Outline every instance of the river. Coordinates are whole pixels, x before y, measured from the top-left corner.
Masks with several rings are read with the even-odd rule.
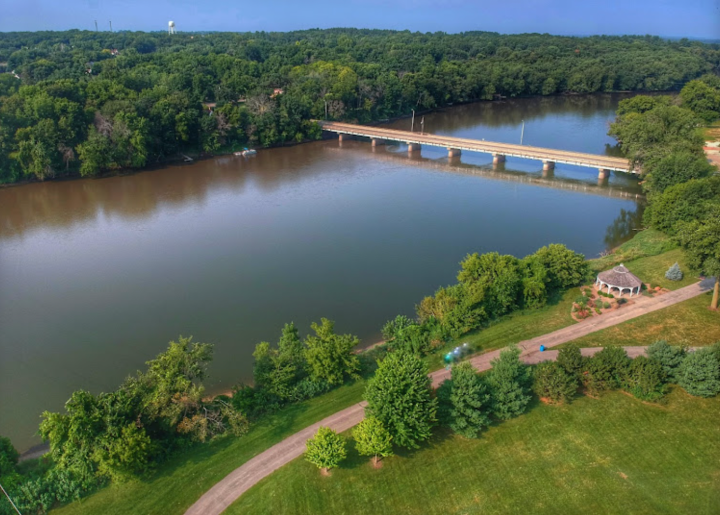
[[[262,151],[252,158],[222,157],[119,177],[48,182],[0,189],[0,431],[22,450],[39,441],[35,434],[43,410],[59,411],[73,390],[86,389],[95,393],[114,388],[180,335],[215,344],[215,357],[206,386],[211,393],[251,379],[252,349],[260,340],[277,341],[283,323],[294,321],[305,335],[311,322],[326,317],[336,321],[337,331],[357,334],[365,345],[379,340],[382,323],[400,313],[412,315],[415,303],[441,286],[454,282],[460,260],[468,253],[494,251],[523,256],[556,241],[591,257],[629,237],[642,209],[633,197],[640,191],[634,178],[615,172],[606,184],[598,185],[597,170],[558,164],[552,177],[542,178],[540,162],[509,158],[502,168],[493,172],[490,155],[467,153],[449,164],[444,149],[424,147],[420,156],[410,158],[402,145],[372,150],[368,142],[329,140]],[[615,152],[606,133],[620,95],[523,99],[456,106],[415,119],[415,130],[517,144],[524,124],[524,144],[603,154]],[[393,128],[410,129],[410,118],[389,124]]]

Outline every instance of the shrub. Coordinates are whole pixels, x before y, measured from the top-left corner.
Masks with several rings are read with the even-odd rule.
[[[678,374],[679,368],[685,358],[686,352],[684,348],[679,346],[671,346],[664,340],[658,340],[648,347],[647,353],[650,358],[660,363],[666,375],[668,382],[678,383]]]
[[[674,281],[679,281],[683,279],[683,273],[680,269],[679,265],[676,261],[666,272],[665,275],[666,279]]]
[[[530,368],[519,360],[520,349],[515,346],[511,346],[501,352],[499,357],[492,361],[492,369],[488,372],[487,381],[490,390],[493,412],[498,418],[505,420],[519,415],[524,412],[531,397],[528,393],[528,389],[530,381]]]
[[[533,389],[538,396],[547,398],[556,403],[563,403],[568,401],[575,395],[578,385],[577,376],[573,374],[569,374],[562,366],[556,362],[541,362],[535,369]]]
[[[560,349],[556,362],[568,373],[577,377],[581,375],[582,370],[584,366],[584,359],[578,346],[574,343],[570,343]]]
[[[625,351],[622,347],[615,347],[609,346],[604,348],[586,361],[586,370],[583,376],[583,381],[587,390],[593,395],[597,395],[603,391],[616,388],[621,384],[621,380],[625,377],[626,371],[629,364],[629,359]]]
[[[705,397],[710,397],[716,395],[720,392],[720,364],[715,354],[712,349],[705,348],[688,354],[683,361],[678,370],[678,383],[682,387],[690,394],[694,396]]]
[[[339,463],[345,459],[347,454],[345,438],[338,434],[328,427],[320,427],[314,437],[307,441],[305,454],[306,460],[320,468],[323,472],[327,473],[330,468],[336,467]]]
[[[299,381],[293,388],[290,398],[293,402],[298,402],[315,397],[330,390],[331,386],[327,381],[321,379],[319,380],[314,380],[308,377],[306,377]]]
[[[665,394],[666,388],[665,381],[666,375],[662,365],[659,361],[641,356],[631,360],[631,362],[627,369],[623,384],[624,387],[637,398],[648,401],[655,401],[661,398]]]
[[[595,313],[597,314],[601,314],[601,310],[600,309],[596,307],[597,308],[594,308]]]
[[[577,296],[574,302],[579,305],[584,305],[587,303],[588,299],[588,298],[583,295]]]
[[[602,308],[604,303],[603,302],[601,299],[596,299],[594,303],[595,307],[598,309]]]
[[[629,301],[625,298],[618,298],[617,301],[618,306],[620,306],[625,304]]]

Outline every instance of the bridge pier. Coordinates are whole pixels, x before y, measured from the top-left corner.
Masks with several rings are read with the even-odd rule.
[[[386,145],[386,140],[374,138],[371,138],[371,146],[374,147]]]
[[[501,154],[493,154],[493,165],[497,165],[506,161],[506,156]]]
[[[448,157],[451,158],[458,157],[462,155],[461,149],[449,148],[448,149]]]
[[[421,150],[421,145],[417,143],[408,143],[408,153],[410,153]]]
[[[348,134],[338,133],[339,142],[347,141],[353,139],[353,136]]]
[[[606,169],[600,168],[599,170],[598,177],[598,181],[604,181],[608,179],[610,174],[610,171]]]
[[[543,161],[542,177],[545,178],[549,178],[554,176],[554,174],[555,162],[549,161]]]

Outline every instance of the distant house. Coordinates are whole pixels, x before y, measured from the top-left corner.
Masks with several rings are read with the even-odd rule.
[[[110,53],[111,53],[111,55],[115,56],[119,55],[119,51],[116,49],[112,49]]]
[[[285,91],[281,88],[274,88],[271,98],[274,98],[278,96],[278,95],[282,95],[284,92]]]
[[[208,110],[211,115],[217,104],[215,102],[209,103],[211,102],[206,102],[202,103],[204,109]]]

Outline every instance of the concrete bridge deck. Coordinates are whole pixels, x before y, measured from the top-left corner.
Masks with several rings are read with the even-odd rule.
[[[371,139],[373,146],[384,144],[387,140],[407,143],[409,152],[419,151],[422,145],[427,145],[447,148],[451,157],[459,156],[463,150],[493,154],[493,164],[503,162],[507,156],[543,161],[543,170],[552,170],[556,163],[568,164],[599,169],[599,175],[601,179],[607,178],[610,170],[628,173],[639,173],[639,171],[631,168],[631,164],[627,159],[584,153],[528,146],[485,141],[390,129],[334,122],[319,121],[323,130],[339,134],[340,139],[349,136],[365,137]]]

